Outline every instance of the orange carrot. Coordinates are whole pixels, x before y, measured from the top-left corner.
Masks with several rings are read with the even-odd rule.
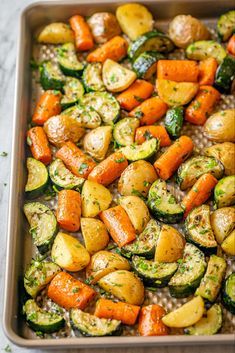
[[[32,154],[34,158],[40,161],[46,165],[50,163],[52,158],[52,154],[49,145],[47,137],[43,129],[44,128],[37,126],[39,127],[34,127],[27,131],[27,142],[30,147],[31,151]]]
[[[103,185],[108,185],[110,184],[120,176],[124,170],[128,165],[127,159],[125,157],[122,153],[121,151],[117,151],[109,156],[95,167],[89,175],[88,179],[92,181],[94,181]]]
[[[132,110],[133,109],[139,105],[146,99],[151,96],[152,93],[154,89],[154,86],[150,83],[146,81],[142,80],[136,80],[130,87],[117,96],[117,100],[118,100],[122,108],[128,111]]]
[[[79,15],[73,15],[69,20],[70,25],[75,35],[75,44],[77,49],[83,51],[90,50],[94,45],[93,37],[92,36],[91,31],[88,25],[85,21],[83,17]]]
[[[200,61],[199,66],[199,84],[202,85],[212,85],[214,84],[215,76],[218,64],[217,65],[217,60],[214,58],[211,57],[204,60]]]
[[[59,272],[52,280],[49,285],[47,293],[48,297],[54,302],[60,306],[66,309],[76,308],[83,309],[87,306],[90,301],[95,297],[96,293],[92,288],[65,272]]]
[[[210,197],[211,193],[211,192],[217,183],[218,182],[216,178],[211,174],[209,173],[205,173],[207,174],[202,175],[196,182],[192,188],[188,193],[183,199],[182,202],[182,206],[185,208],[184,217],[187,217],[188,213],[194,208],[201,205],[202,204]]]
[[[119,205],[118,206],[111,208],[101,212],[100,215],[101,220],[103,221],[107,228],[107,229],[114,241],[120,247],[122,247],[127,244],[134,240],[136,238],[135,231],[135,230],[127,214],[123,208]]]
[[[151,305],[149,305],[142,308],[140,312],[138,327],[138,331],[141,336],[157,336],[168,335],[169,331],[167,327],[162,321],[162,317],[166,314],[164,308],[159,305],[155,304]]]
[[[231,54],[235,56],[235,34],[233,34],[231,38],[229,40],[227,46],[227,51]]]
[[[81,200],[80,193],[76,191],[72,190],[61,190],[58,194],[58,203],[56,215],[58,224],[60,225],[60,227],[64,229],[69,231],[74,232],[78,231],[80,227],[81,207]]]
[[[60,91],[52,90],[46,90],[41,96],[36,106],[32,119],[33,123],[37,124],[38,125],[42,125],[51,117],[60,114],[61,110],[60,100],[61,100],[62,95]]]
[[[84,154],[73,142],[69,141],[65,142],[63,146],[57,151],[56,156],[58,158],[62,160],[70,171],[74,174],[79,177],[87,178],[90,173],[92,170],[96,165],[92,158]]]
[[[115,36],[101,46],[96,49],[92,52],[88,54],[87,59],[88,62],[99,62],[103,63],[106,59],[111,59],[115,61],[119,61],[124,58],[127,54],[128,43],[125,39],[119,36]]]
[[[170,80],[178,82],[197,82],[198,80],[198,76],[199,72],[198,65],[196,61],[188,60],[159,60],[157,64],[157,78],[159,79],[163,79]]]
[[[97,301],[94,315],[100,318],[113,319],[120,320],[123,324],[130,325],[134,325],[136,321],[137,317],[139,313],[140,307],[138,306],[122,302],[114,302],[111,300],[101,298]]]
[[[177,140],[158,158],[154,164],[154,166],[158,173],[160,177],[161,178],[165,180],[169,179],[178,168],[183,162],[191,153],[194,147],[192,140],[187,136],[182,136]]]
[[[149,125],[151,126],[145,126],[137,128],[135,134],[135,142],[137,142],[137,144],[141,144],[147,139],[154,137],[160,139],[160,146],[162,147],[169,146],[171,143],[171,141],[165,127],[161,126]]]
[[[152,97],[146,100],[142,103],[136,108],[132,110],[129,114],[131,116],[136,117],[140,119],[140,124],[143,125],[151,125],[153,124],[164,116],[168,108],[167,104],[160,99],[160,98],[156,96],[157,97]]]
[[[220,94],[214,87],[205,85],[206,86],[200,86],[199,90],[195,98],[189,105],[186,109],[185,112],[185,119],[189,122],[196,125],[203,125],[208,117],[212,112],[214,107],[219,100],[220,98]]]

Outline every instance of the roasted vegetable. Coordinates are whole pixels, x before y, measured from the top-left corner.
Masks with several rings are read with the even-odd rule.
[[[235,144],[230,142],[223,142],[225,143],[216,144],[209,147],[204,148],[204,153],[209,156],[212,156],[221,161],[224,167],[225,176],[226,175],[234,175],[235,173]]]
[[[62,190],[58,192],[58,198],[56,214],[57,221],[60,227],[64,229],[65,230],[72,232],[76,232],[80,229],[81,207],[81,198],[80,193],[74,190]],[[71,257],[73,256],[68,256]]]
[[[133,118],[127,117],[118,121],[114,127],[113,135],[116,142],[121,146],[127,146],[132,145],[134,144],[135,134],[136,129],[138,128],[140,123],[138,118]]]
[[[214,190],[214,194],[215,202],[218,208],[229,206],[231,206],[235,204],[235,175],[231,176],[229,176],[225,177],[219,181]]]
[[[48,172],[46,166],[41,162],[33,158],[29,157],[28,156],[26,163],[28,172],[27,181],[25,188],[26,196],[30,198],[35,198],[41,195],[44,191],[47,186],[48,182]]]
[[[164,102],[170,106],[180,106],[188,104],[196,94],[199,88],[199,87],[198,83],[188,82],[178,82],[162,79],[157,79],[157,89],[159,96]]]
[[[157,69],[157,64],[158,60],[163,59],[164,55],[155,51],[146,51],[139,55],[135,60],[132,65],[133,68],[136,73],[138,78],[147,79],[145,80],[151,79],[152,76],[156,73]]]
[[[101,118],[99,114],[94,110],[92,106],[85,106],[80,103],[79,103],[65,110],[60,114],[63,116],[67,116],[72,119],[76,120],[76,121],[80,126],[81,127],[85,128],[92,129],[99,127],[101,124]]]
[[[86,134],[83,141],[84,150],[96,160],[101,161],[106,158],[105,157],[109,147],[112,137],[112,127],[110,126],[100,126]]]
[[[100,92],[105,90],[105,88],[104,84],[102,80],[102,64],[100,63],[89,63],[85,68],[83,72],[83,76],[82,77],[85,88],[87,92],[94,91],[100,91]]]
[[[121,30],[119,26],[118,22],[116,18],[112,13],[106,12],[99,12],[94,14],[88,18],[87,22],[91,29],[93,37],[96,43],[104,43],[108,40],[120,34],[121,34]]]
[[[40,76],[40,82],[44,90],[53,89],[58,90],[62,90],[65,83],[65,77],[62,73],[60,69],[58,64],[51,63],[53,62],[51,61],[47,61],[43,63],[42,63],[40,67],[39,66]]]
[[[66,24],[61,22],[54,22],[44,27],[42,31],[40,33],[37,39],[39,43],[57,44],[70,42],[73,43],[74,41],[74,34],[70,27]]]
[[[50,164],[49,169],[49,175],[51,180],[55,186],[59,189],[63,188],[64,189],[74,189],[80,191],[81,188],[85,180],[84,178],[78,177],[71,173],[69,169],[66,168],[63,162],[59,159],[56,159]]]
[[[160,146],[160,142],[159,139],[152,138],[144,142],[140,145],[134,145],[126,146],[121,148],[121,151],[126,158],[130,161],[134,161],[148,159],[155,154],[158,150]]]
[[[226,279],[223,286],[222,297],[223,304],[226,308],[228,310],[233,314],[235,314],[235,272],[232,272]]]
[[[233,207],[223,207],[214,211],[211,216],[211,224],[216,240],[219,244],[223,244],[222,243],[228,235],[232,232],[235,227],[235,208]]]
[[[216,59],[219,64],[222,62],[226,55],[226,52],[224,48],[218,43],[212,40],[205,40],[201,41],[197,41],[190,45],[186,48],[186,54],[187,58],[194,60],[203,60],[209,57],[212,57]]]
[[[155,254],[155,258],[154,258],[156,262],[164,263],[171,263],[176,261],[182,258],[185,244],[185,240],[182,234],[177,230],[171,226],[166,225],[162,225],[161,230],[159,234],[159,236],[157,240],[157,244]]]
[[[84,89],[83,85],[77,78],[73,77],[66,77],[65,83],[63,87],[64,94],[61,100],[61,103],[62,109],[66,109],[74,105],[79,102],[79,101],[82,97],[84,94]]]
[[[57,52],[58,62],[61,70],[64,74],[69,76],[80,77],[82,72],[84,68],[84,65],[80,62],[78,60],[76,54],[75,47],[73,43],[66,43],[57,49]]]
[[[178,138],[179,138],[181,129],[182,129],[184,116],[184,108],[181,106],[176,106],[178,107],[173,107],[167,111],[167,113],[164,122],[165,127],[170,136],[175,139]]]
[[[91,255],[103,249],[108,245],[109,241],[109,236],[107,230],[105,226],[100,220],[92,218],[81,218],[81,229],[86,249]]]
[[[230,92],[234,78],[235,78],[235,58],[231,55],[227,55],[223,60],[218,68],[216,72],[215,83],[216,87],[223,92],[228,93]]]
[[[225,13],[226,14],[221,15],[217,23],[217,30],[218,34],[222,41],[227,41],[232,34],[235,30],[235,11],[233,10],[230,11]]]
[[[165,315],[165,311],[161,306],[156,304],[151,304],[153,305],[149,305],[142,307],[139,318],[138,327],[138,331],[141,336],[159,336],[166,335],[169,333],[168,329],[163,323],[161,319]]]
[[[222,250],[228,255],[235,256],[235,230],[233,230],[225,239],[222,243],[221,246]]]

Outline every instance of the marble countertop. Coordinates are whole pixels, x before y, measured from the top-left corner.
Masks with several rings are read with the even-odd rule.
[[[0,80],[1,84],[0,89],[1,90],[0,97],[0,225],[1,235],[0,258],[0,316],[2,319],[2,307],[1,302],[3,297],[4,281],[5,261],[6,225],[8,202],[9,179],[11,152],[11,138],[12,128],[13,106],[14,89],[15,79],[15,69],[16,49],[17,33],[19,14],[22,9],[28,4],[37,1],[23,0],[0,0],[0,56]],[[149,348],[109,349],[81,350],[78,352],[85,353],[91,352],[102,353],[155,353],[184,353],[188,352],[193,353],[210,353],[213,349],[213,353],[233,353],[232,346],[218,346],[188,347],[169,347]],[[14,346],[5,336],[2,329],[2,325],[0,322],[0,352],[6,352],[23,353],[26,349]],[[30,349],[30,353],[39,353],[43,351]],[[66,350],[56,352],[75,352],[78,350]],[[49,352],[49,350],[45,350],[42,352]]]

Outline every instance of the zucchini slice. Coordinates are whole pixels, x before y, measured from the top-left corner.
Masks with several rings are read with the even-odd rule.
[[[78,177],[71,173],[65,166],[63,162],[59,159],[56,159],[50,164],[49,169],[49,175],[51,180],[58,188],[67,189],[74,189],[80,191],[85,180],[84,178]]]
[[[235,58],[230,55],[227,55],[222,62],[218,68],[216,72],[215,80],[215,84],[218,89],[221,90],[226,93],[229,93],[230,89],[231,89],[232,83],[235,77]]]
[[[111,94],[106,92],[91,92],[84,95],[84,96],[81,100],[81,104],[82,104],[87,107],[92,107],[101,117],[105,125],[113,125],[114,122],[118,119],[120,112],[120,106],[118,102],[115,97]]]
[[[140,78],[148,80],[156,73],[157,69],[157,64],[158,60],[163,59],[166,57],[162,54],[158,52],[154,51],[146,51],[148,52],[144,52],[137,57],[134,62],[132,66],[137,75],[138,78]]]
[[[217,243],[214,237],[214,234],[211,226],[210,219],[210,207],[207,205],[201,205],[190,212],[185,221],[186,235],[186,239],[190,242],[194,243],[197,246],[203,251],[207,253],[212,253],[216,252],[217,248]]]
[[[165,127],[167,131],[172,138],[177,139],[180,135],[181,130],[183,125],[184,117],[184,108],[181,106],[176,106],[178,107],[173,107],[167,111],[166,116],[164,122]]]
[[[62,109],[66,109],[75,104],[79,101],[84,94],[84,88],[82,84],[77,78],[71,77],[66,77],[64,88],[63,86],[64,94],[61,100],[61,105]]]
[[[135,135],[135,130],[139,127],[140,123],[138,118],[133,118],[127,117],[117,122],[114,128],[113,135],[114,138],[117,143],[122,146],[128,146],[133,144],[134,143]]]
[[[40,291],[50,282],[57,273],[61,271],[60,267],[56,264],[54,262],[44,261],[37,261],[33,260],[28,268],[25,273],[24,278],[24,286],[26,291],[31,297],[35,298]]]
[[[214,197],[216,205],[219,208],[229,206],[231,206],[235,204],[235,175],[231,175],[223,178],[219,181],[215,187],[214,192]]]
[[[155,287],[160,287],[158,288],[164,287],[167,285],[170,279],[174,274],[176,271],[178,266],[176,262],[170,263],[159,263],[155,261],[147,260],[145,258],[135,255],[132,258],[132,266],[134,270],[138,275],[139,277],[143,278],[143,281],[148,285]]]
[[[136,145],[134,144],[129,146],[123,147],[120,150],[129,161],[134,161],[147,159],[154,155],[158,150],[160,145],[160,143],[159,139],[152,138],[152,139],[147,140],[140,145]]]
[[[222,41],[227,41],[231,35],[235,32],[235,10],[232,10],[228,12],[220,16],[220,17],[217,23],[217,31],[219,36]]]
[[[197,289],[195,294],[200,296],[210,301],[210,302],[214,302],[220,290],[224,276],[225,276],[226,266],[226,261],[221,257],[215,256],[217,255],[213,255],[211,256],[210,256],[206,272],[200,283],[200,285]]]
[[[101,118],[99,114],[91,107],[89,106],[85,106],[81,104],[77,104],[63,111],[61,114],[64,115],[68,116],[77,120],[81,125],[81,127],[85,128],[92,129],[99,127],[101,124]]]
[[[148,51],[156,51],[162,53],[168,53],[172,51],[174,49],[174,45],[170,38],[161,32],[157,31],[158,30],[155,30],[148,32],[139,37],[129,46],[128,50],[128,54],[129,58],[133,61],[142,53]]]
[[[86,312],[84,312],[79,309],[72,309],[70,315],[71,320],[74,327],[80,331],[83,335],[95,337],[111,335],[117,334],[117,336],[120,332],[121,321],[112,319],[99,318]]]
[[[136,80],[137,76],[135,72],[126,68],[114,61],[110,59],[107,59],[104,63],[103,65],[102,72],[103,81],[105,86],[108,91],[115,92],[120,92],[126,89]]]
[[[223,286],[222,296],[222,300],[223,304],[227,310],[228,310],[233,314],[235,315],[235,272],[234,272],[230,274],[226,279]]]
[[[28,324],[33,330],[37,332],[38,331],[44,333],[51,333],[59,331],[65,325],[65,321],[63,317],[61,315],[41,309],[36,303],[33,299],[28,299],[23,308],[23,312],[24,312],[26,316],[26,320]]]
[[[153,215],[159,220],[165,223],[176,223],[180,222],[183,217],[184,211],[173,195],[167,190],[167,185],[164,180],[158,179],[152,185],[149,191],[148,198],[148,205]]]
[[[181,165],[177,172],[176,181],[179,185],[181,190],[185,190],[193,186],[197,180],[201,176],[206,173],[211,173],[215,178],[219,179],[223,176],[224,172],[224,167],[222,163],[214,157],[204,156],[197,156],[189,159]]]
[[[65,83],[65,77],[62,73],[60,69],[58,64],[52,63],[51,61],[47,61],[47,62],[42,63],[39,68],[40,76],[40,82],[44,90],[54,89],[55,90],[62,90]]]
[[[102,79],[102,64],[100,63],[89,63],[85,68],[83,72],[83,76],[82,77],[85,88],[87,92],[94,91],[105,91],[105,87],[103,82]]]
[[[214,304],[206,313],[206,317],[203,317],[197,322],[192,326],[188,327],[184,330],[185,333],[189,335],[212,335],[217,333],[220,329],[222,325],[222,310],[220,305],[218,304]]]
[[[82,72],[84,68],[84,65],[80,62],[78,61],[74,44],[72,43],[65,43],[57,49],[57,56],[59,65],[62,72],[66,75],[74,77],[80,77]]]
[[[219,64],[222,62],[226,55],[226,51],[225,50],[218,42],[211,40],[204,40],[202,41],[198,41],[191,44],[186,48],[186,54],[187,58],[194,60],[203,60],[209,58],[207,57],[212,57],[216,59]]]
[[[47,252],[50,248],[57,231],[57,223],[56,218],[54,214],[48,207],[43,204],[39,202],[32,202],[24,204],[24,212],[30,226],[30,230],[29,231],[33,239],[33,242],[37,247],[40,253],[43,254]]]
[[[30,198],[36,198],[42,194],[47,186],[48,182],[48,172],[46,166],[41,162],[33,158],[29,157],[28,157],[26,162],[28,173],[27,182],[25,188],[26,196]]]
[[[130,258],[134,255],[138,255],[150,259],[154,257],[155,250],[160,231],[161,228],[159,223],[155,220],[151,219],[144,230],[138,237],[136,240],[129,244],[128,244],[121,248],[121,252],[125,257]]]
[[[168,284],[171,296],[178,298],[182,298],[187,297],[193,293],[200,283],[200,281],[203,276],[206,269],[206,263],[204,255],[202,251],[192,244],[187,243],[184,249],[184,253],[183,258],[179,265],[178,269]]]

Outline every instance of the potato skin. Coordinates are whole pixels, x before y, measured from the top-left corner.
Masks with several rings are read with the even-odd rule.
[[[216,240],[219,244],[223,244],[222,243],[227,236],[232,232],[235,226],[235,208],[233,207],[225,207],[218,209],[212,213],[211,218],[211,223],[213,231],[215,235]]]
[[[170,262],[168,263],[174,262],[183,257],[183,252],[185,244],[185,240],[183,236],[174,227],[170,226],[164,224],[162,227],[157,244],[155,255],[155,261],[162,262]]]
[[[223,142],[225,143],[216,144],[211,146],[204,149],[204,153],[207,155],[212,156],[216,158],[221,161],[224,166],[225,170],[225,175],[229,176],[230,175],[234,175],[235,173],[235,144],[231,142]]]
[[[209,119],[206,122],[204,126],[204,132],[207,137],[211,140],[217,142],[235,142],[235,130],[234,126],[235,118],[235,109],[228,109],[226,110],[220,111],[211,115]]]
[[[57,44],[61,44],[69,42],[74,42],[74,34],[70,27],[66,24],[61,22],[56,22],[48,25],[43,28],[38,37],[38,42],[43,43]]]
[[[118,184],[118,190],[122,196],[136,195],[140,195],[147,196],[148,191],[152,183],[158,178],[156,172],[154,168],[150,163],[143,160],[139,160],[130,164],[124,171],[121,175]]]
[[[169,26],[169,33],[170,37],[176,46],[180,48],[186,48],[190,44],[196,41],[202,40],[206,40],[210,38],[210,33],[206,27],[202,22],[195,18],[189,15],[177,15],[171,22]]]
[[[96,13],[91,16],[88,20],[88,24],[91,28],[92,34],[96,43],[100,44],[104,43],[115,36],[121,34],[121,29],[116,18],[112,13],[106,12],[99,12],[101,13]]]
[[[92,130],[85,135],[83,142],[83,144],[85,151],[98,161],[102,161],[105,157],[112,137],[112,127],[110,126],[102,126]]]
[[[92,218],[81,218],[81,227],[83,238],[84,238],[85,246],[87,250],[91,255],[103,249],[108,245],[109,241],[109,236],[106,228],[102,221]]]

